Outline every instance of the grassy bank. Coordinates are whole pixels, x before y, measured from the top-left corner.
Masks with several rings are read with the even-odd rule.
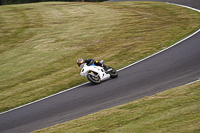
[[[200,16],[197,12],[184,8],[164,3],[150,2],[134,2],[100,3],[77,3],[55,2],[50,2],[46,3],[28,4],[19,5],[1,6],[0,11],[0,112],[8,110],[13,108],[58,92],[87,81],[78,74],[80,70],[75,63],[78,58],[94,58],[98,60],[103,59],[106,64],[118,69],[154,53],[169,46],[190,34],[200,27]]]
[[[44,129],[33,132],[36,133],[96,133],[102,132],[111,133],[159,133],[163,132],[168,133],[196,133],[200,131],[200,81],[192,84],[170,89],[164,92],[159,93],[153,96],[145,97],[141,99],[119,106],[101,111],[75,120],[60,124]]]

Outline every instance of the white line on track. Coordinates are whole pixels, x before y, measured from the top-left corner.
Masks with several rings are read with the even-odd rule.
[[[168,46],[167,48],[160,51],[154,54],[142,59],[143,60],[140,60],[125,67],[118,70],[119,71],[123,70],[138,63],[150,58],[158,54],[171,48],[184,41],[193,36],[199,32],[200,32],[200,29],[197,30],[197,31],[185,38],[181,40],[173,45],[172,44],[169,48]],[[175,5],[180,6],[191,9],[192,10],[196,10],[194,11],[200,12],[200,10],[187,6],[183,5],[175,4],[167,2],[164,3]]]
[[[198,78],[198,79],[189,83],[188,83],[184,85],[189,85],[194,83],[200,81],[200,78]]]
[[[0,115],[13,111],[26,106],[33,104],[38,102],[49,98],[60,94],[66,92],[77,88],[89,83],[90,82],[87,82],[76,86],[60,92],[54,94],[41,99],[35,101],[21,106],[15,108],[4,112],[0,113]],[[156,53],[143,59],[129,65],[125,67],[118,70],[116,71],[121,71],[125,69],[141,62],[154,56],[173,47],[184,41],[193,36],[199,32],[200,32],[200,29],[197,30],[197,31],[185,38],[171,46]],[[183,5],[175,4],[166,2],[164,3],[171,4],[175,5],[180,6],[191,9],[192,10],[196,10],[194,11],[200,12],[200,10],[187,6]],[[195,82],[200,81],[200,77],[199,79],[192,82],[186,84],[186,85],[191,84]]]
[[[141,62],[154,56],[160,53],[162,53],[162,52],[167,50],[175,46],[184,41],[193,36],[199,32],[200,32],[200,29],[198,29],[198,30],[189,36],[176,43],[173,45],[171,45],[171,46],[156,53],[145,58],[143,58],[143,59],[136,62],[125,67],[118,70],[116,71],[120,71],[125,69],[136,64]]]

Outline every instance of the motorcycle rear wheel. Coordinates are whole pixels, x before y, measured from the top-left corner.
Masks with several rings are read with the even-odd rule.
[[[113,67],[112,70],[110,73],[110,77],[113,78],[117,78],[118,77],[118,73]]]

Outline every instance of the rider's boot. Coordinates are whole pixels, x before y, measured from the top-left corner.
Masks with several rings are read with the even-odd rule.
[[[107,67],[109,66],[103,65],[103,67],[105,71],[105,72],[109,72],[112,71],[112,68]]]
[[[108,69],[108,65],[107,67],[104,63],[103,66],[103,67],[106,72]]]
[[[99,62],[106,72],[109,71],[109,67],[105,65],[103,60],[102,60]],[[112,70],[112,69],[111,68],[111,70]]]

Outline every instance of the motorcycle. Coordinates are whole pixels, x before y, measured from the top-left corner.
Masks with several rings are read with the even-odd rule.
[[[86,77],[91,83],[95,84],[99,84],[103,81],[109,78],[114,78],[118,77],[118,73],[114,68],[110,67],[107,68],[109,69],[105,71],[101,66],[97,66],[93,63],[95,62],[90,62],[92,63],[87,65],[85,64],[81,64],[84,66],[81,66],[81,70],[80,75]],[[103,64],[103,60],[101,60],[100,63]]]

